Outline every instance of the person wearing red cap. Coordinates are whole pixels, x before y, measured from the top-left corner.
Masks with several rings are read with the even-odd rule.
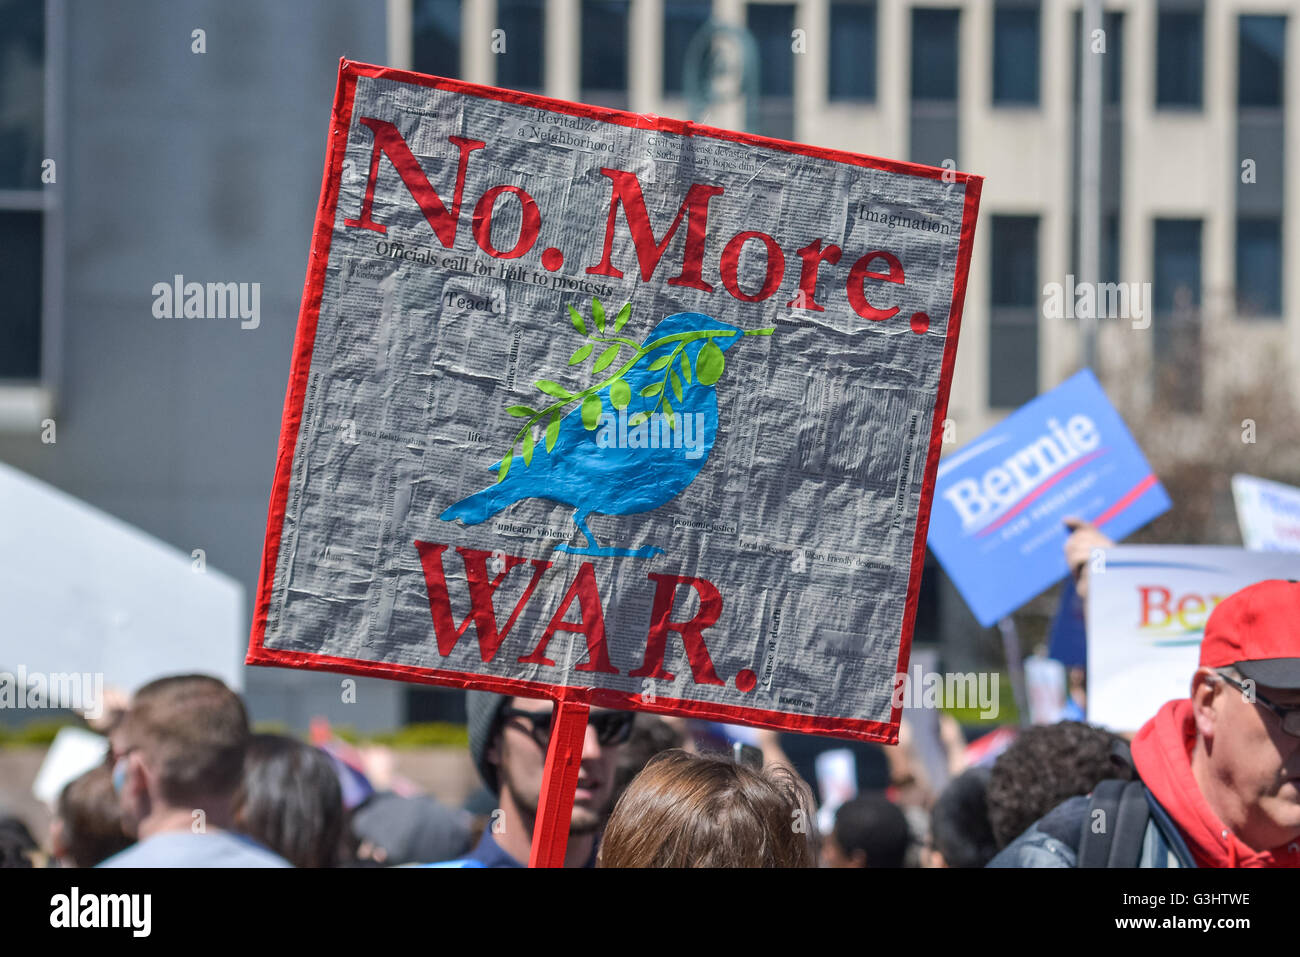
[[[1167,702],[1132,740],[1134,766],[1154,798],[1168,811],[1198,866],[1227,867],[1271,867],[1300,865],[1300,583],[1272,580],[1251,585],[1219,603],[1207,622],[1190,699]]]
[[[1139,780],[1115,791],[1108,814],[1096,815],[1101,785],[1091,797],[1073,797],[1045,816],[996,856],[989,867],[1141,866],[1146,867],[1300,867],[1300,582],[1269,580],[1246,587],[1219,603],[1207,622],[1189,698],[1167,702],[1138,732],[1131,745],[1132,762]],[[1113,822],[1110,828],[1089,826],[1099,820]]]

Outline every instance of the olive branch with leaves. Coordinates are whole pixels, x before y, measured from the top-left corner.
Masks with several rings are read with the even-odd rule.
[[[550,452],[558,438],[561,422],[572,403],[580,401],[583,426],[590,432],[598,427],[603,406],[598,393],[608,385],[612,407],[621,411],[631,403],[631,387],[623,377],[645,356],[668,343],[677,342],[672,352],[655,360],[647,370],[665,372],[659,381],[639,390],[642,398],[658,398],[651,411],[641,411],[629,418],[629,427],[637,427],[661,410],[672,431],[676,428],[676,417],[668,395],[669,389],[680,404],[683,400],[682,377],[689,386],[693,378],[703,385],[713,385],[721,378],[725,365],[723,351],[711,340],[716,337],[737,335],[733,332],[706,330],[664,336],[642,345],[617,335],[631,316],[631,302],[626,303],[608,323],[605,307],[597,297],[591,300],[591,319],[595,336],[581,313],[570,304],[568,309],[573,327],[589,341],[577,349],[568,360],[569,367],[583,363],[603,344],[590,370],[593,376],[601,374],[618,360],[625,346],[633,350],[632,356],[611,375],[575,393],[550,380],[536,380],[535,385],[543,393],[556,401],[539,410],[523,404],[507,407],[509,416],[527,419],[501,459],[496,482],[505,481],[518,445],[526,467],[530,465],[535,446],[534,427],[547,419],[544,435],[546,451]],[[693,370],[684,350],[688,343],[702,339],[710,340],[698,351]],[[744,334],[771,335],[774,329],[761,329]]]

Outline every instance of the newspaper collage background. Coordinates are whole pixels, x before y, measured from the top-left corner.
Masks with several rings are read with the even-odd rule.
[[[266,649],[617,691],[673,699],[807,717],[828,715],[888,724],[912,559],[959,254],[966,186],[712,138],[631,127],[397,80],[359,75],[263,641]],[[506,407],[544,401],[534,382],[551,379],[576,392],[587,385],[586,364],[568,365],[583,340],[569,318],[570,305],[590,321],[594,295],[611,316],[631,302],[623,336],[642,343],[664,316],[696,311],[747,330],[774,329],[732,344],[717,389],[718,435],[695,480],[664,506],[634,515],[592,514],[588,524],[602,545],[662,547],[655,557],[595,557],[554,551],[558,543],[584,544],[568,505],[527,497],[474,526],[440,519],[446,508],[496,481],[489,466],[501,459],[520,425]],[[448,545],[444,567],[456,625],[470,613],[460,546],[553,562],[491,662],[484,663],[472,623],[448,657],[438,653],[416,540]],[[623,208],[615,221],[613,262],[624,278],[587,274],[601,260],[612,193],[605,166],[637,174],[657,243],[662,240],[693,182],[725,188],[709,205],[703,276],[712,293],[666,283],[681,271],[688,220],[684,217],[650,281],[644,283]],[[722,592],[722,617],[703,634],[721,685],[695,684],[678,635],[669,633],[666,664],[676,680],[652,686],[628,673],[643,663],[655,584],[649,573],[705,577]],[[362,116],[394,123],[442,201],[450,206],[459,157],[450,135],[487,142],[469,156],[454,251],[443,247],[388,158],[380,159],[371,214],[386,232],[344,226],[362,207],[375,139]],[[595,565],[614,675],[572,671],[588,655],[584,635],[559,630],[547,650],[556,667],[524,663],[584,562]],[[542,225],[536,246],[518,259],[494,259],[476,246],[469,217],[482,193],[497,184],[516,184],[536,199]],[[778,291],[762,302],[743,302],[723,289],[718,256],[731,236],[752,229],[772,235],[786,256]],[[886,321],[867,321],[848,303],[845,280],[856,259],[879,248],[900,257],[905,283],[867,282],[868,299],[899,314]],[[838,265],[822,264],[815,300],[825,311],[790,308],[801,278],[798,249],[819,238],[844,249]],[[520,234],[520,203],[498,201],[489,231],[496,249],[508,249]],[[763,285],[768,260],[762,242],[748,242],[739,259],[738,285],[750,293]],[[510,574],[493,597],[502,626],[532,575],[527,563]],[[694,591],[681,587],[671,621],[684,622],[699,609]],[[541,252],[553,247],[564,253],[560,269],[543,268]],[[908,325],[918,311],[931,318],[923,334]],[[654,481],[644,470],[629,469],[628,482]]]

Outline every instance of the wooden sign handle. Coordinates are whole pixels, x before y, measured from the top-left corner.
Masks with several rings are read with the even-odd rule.
[[[538,810],[535,822],[529,867],[564,867],[571,817],[585,740],[589,708],[586,703],[562,700],[556,702]]]

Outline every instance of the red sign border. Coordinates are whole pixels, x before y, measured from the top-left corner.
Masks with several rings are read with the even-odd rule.
[[[264,641],[293,465],[327,269],[357,77],[388,79],[482,98],[514,103],[633,128],[718,139],[848,164],[937,180],[945,178],[965,186],[965,196],[952,301],[914,541],[896,673],[903,673],[910,656],[932,499],[950,390],[983,178],[972,174],[800,144],[663,117],[630,113],[341,59],[327,143],[326,160],[288,382],[248,653],[244,663],[334,672],[540,698],[746,724],[794,732],[819,734],[896,744],[902,708],[893,707],[889,724],[869,720],[793,714],[761,709],[661,697],[650,703],[638,695],[606,689],[566,686],[389,663],[266,648]]]

